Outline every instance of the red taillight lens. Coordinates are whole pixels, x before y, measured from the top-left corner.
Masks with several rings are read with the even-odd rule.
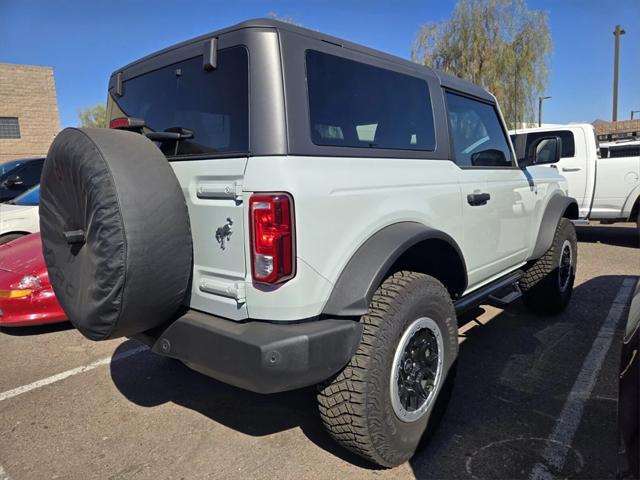
[[[109,128],[113,129],[136,130],[142,129],[145,125],[144,120],[138,118],[128,117],[120,117],[111,120],[109,124]]]
[[[295,275],[294,227],[293,202],[291,196],[285,193],[272,193],[270,194],[258,194],[252,195],[249,202],[251,233],[251,256],[253,281],[271,284],[284,282]]]
[[[110,121],[109,128],[114,129],[130,128],[129,127],[129,119],[125,117],[120,117],[122,118],[117,118]]]

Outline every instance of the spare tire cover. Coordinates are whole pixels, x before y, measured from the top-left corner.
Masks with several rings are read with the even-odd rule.
[[[185,298],[192,270],[192,241],[187,206],[178,181],[166,158],[150,140],[137,133],[106,129],[85,129],[67,128],[58,134],[49,150],[42,173],[40,200],[40,224],[44,255],[51,283],[59,302],[73,325],[88,338],[98,340],[128,336],[159,326],[175,316]]]

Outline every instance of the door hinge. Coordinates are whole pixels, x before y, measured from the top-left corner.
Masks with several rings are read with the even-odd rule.
[[[231,198],[238,202],[242,202],[243,186],[241,182],[234,181],[230,183],[201,183],[197,185],[196,194],[198,198],[212,199]]]
[[[208,279],[201,279],[199,286],[200,290],[209,293],[235,299],[238,304],[244,304],[246,300],[246,291],[244,282],[237,282],[230,284],[226,282],[220,282]]]

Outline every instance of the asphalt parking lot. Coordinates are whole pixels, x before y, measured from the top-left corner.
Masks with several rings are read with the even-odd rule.
[[[461,320],[458,372],[453,399],[442,423],[412,461],[393,470],[379,470],[336,446],[324,432],[315,409],[313,388],[268,397],[243,391],[195,373],[176,361],[155,356],[130,339],[92,343],[67,326],[0,331],[0,480],[41,478],[100,479],[161,478],[479,478],[615,478],[617,433],[616,412],[619,345],[631,289],[640,273],[640,255],[633,225],[627,225],[579,227],[578,274],[572,304],[562,316],[547,318],[531,315],[518,303],[504,311],[484,306]]]

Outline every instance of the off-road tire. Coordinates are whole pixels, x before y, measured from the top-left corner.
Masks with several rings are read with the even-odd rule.
[[[523,302],[530,310],[539,313],[546,313],[555,314],[563,312],[571,298],[575,278],[577,258],[577,240],[575,228],[572,222],[566,218],[561,218],[557,226],[551,246],[544,255],[528,267],[525,274],[520,281],[520,286],[523,293]],[[569,244],[572,252],[570,277],[564,289],[560,285],[560,270],[559,265],[565,242]]]
[[[457,323],[454,307],[446,288],[436,279],[421,273],[403,271],[388,277],[378,289],[373,297],[368,311],[361,319],[363,326],[363,335],[358,349],[346,367],[332,379],[319,386],[318,400],[321,417],[325,427],[333,438],[344,447],[372,462],[385,467],[394,467],[410,459],[426,430],[432,431],[443,414],[451,392],[458,350]],[[442,334],[443,346],[442,374],[435,388],[434,400],[426,412],[417,420],[410,422],[401,421],[395,412],[391,399],[391,374],[396,348],[407,328],[418,318],[427,317],[433,320]]]

